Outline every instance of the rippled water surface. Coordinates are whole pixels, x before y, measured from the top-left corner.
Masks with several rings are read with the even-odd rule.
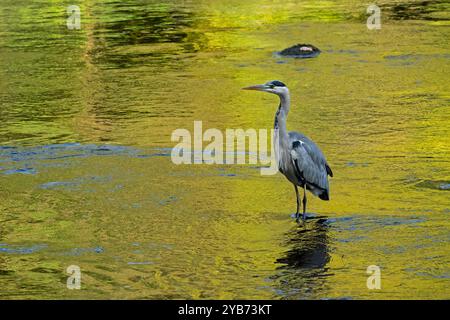
[[[450,298],[449,218],[450,210],[450,177],[449,4],[445,1],[378,1],[382,14],[382,30],[367,30],[366,1],[185,1],[101,0],[71,1],[81,8],[81,30],[66,29],[66,1],[43,1],[1,0],[0,13],[0,298],[87,298],[150,299],[161,298],[271,298],[275,299]],[[203,128],[271,128],[278,101],[274,96],[240,91],[241,87],[262,82],[276,78],[290,86],[293,103],[287,126],[311,136],[323,149],[336,176],[331,179],[331,202],[309,197],[310,219],[304,228],[296,225],[290,214],[295,210],[295,192],[282,175],[262,176],[256,165],[174,165],[170,159],[172,131],[180,127],[192,130],[194,120],[203,120]],[[312,59],[281,58],[274,53],[297,43],[311,43],[321,49],[321,55]],[[82,290],[67,290],[67,266],[79,265],[82,273]],[[370,264],[381,267],[382,289],[368,291],[366,269]]]

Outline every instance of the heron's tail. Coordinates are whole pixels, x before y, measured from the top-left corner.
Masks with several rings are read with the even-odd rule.
[[[314,195],[319,197],[321,200],[325,200],[326,201],[330,200],[329,195],[329,189],[321,188],[320,187],[311,185],[307,183],[306,188],[311,191]]]
[[[330,200],[329,195],[329,194],[328,190],[326,190],[322,192],[319,196],[320,199],[323,200],[327,201]]]

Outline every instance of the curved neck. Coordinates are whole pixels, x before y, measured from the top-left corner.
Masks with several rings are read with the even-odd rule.
[[[290,99],[289,94],[285,95],[280,95],[280,104],[278,109],[275,115],[274,128],[273,139],[273,143],[275,154],[275,158],[278,164],[279,169],[283,172],[286,169],[284,165],[287,162],[282,160],[290,156],[286,152],[290,151],[289,144],[289,137],[286,125],[286,121],[290,106]]]
[[[288,135],[286,125],[286,120],[289,112],[290,106],[290,97],[288,92],[287,94],[278,96],[280,97],[280,104],[278,109],[275,115],[275,119],[274,128],[279,130],[280,136],[283,139],[288,139]]]
[[[280,101],[280,108],[281,108],[285,111],[286,117],[288,113],[290,108],[290,97],[289,92],[285,93],[287,94],[279,95]]]

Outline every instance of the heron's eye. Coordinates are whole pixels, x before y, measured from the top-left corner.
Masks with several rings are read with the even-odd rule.
[[[273,89],[276,87],[274,85],[270,85],[270,88]]]

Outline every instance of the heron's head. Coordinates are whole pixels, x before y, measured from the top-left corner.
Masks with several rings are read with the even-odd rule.
[[[262,91],[271,93],[276,94],[280,96],[285,96],[289,94],[289,91],[286,85],[280,81],[276,80],[273,80],[261,85],[256,85],[243,88],[243,90],[251,90]]]

